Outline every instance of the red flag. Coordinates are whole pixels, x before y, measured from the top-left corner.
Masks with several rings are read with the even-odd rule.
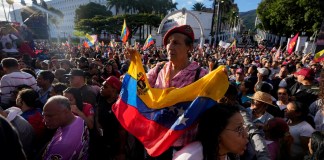
[[[299,33],[297,33],[290,41],[287,47],[289,49],[287,50],[290,55],[293,51],[296,44],[296,43]]]

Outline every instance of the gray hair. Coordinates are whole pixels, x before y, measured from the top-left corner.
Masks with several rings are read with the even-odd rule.
[[[48,99],[45,105],[45,106],[50,103],[54,103],[58,104],[59,107],[68,108],[66,109],[71,110],[70,103],[69,99],[65,97],[60,95],[55,95],[57,96],[54,96]]]

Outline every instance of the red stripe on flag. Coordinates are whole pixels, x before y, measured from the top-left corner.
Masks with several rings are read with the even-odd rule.
[[[131,133],[141,141],[146,149],[149,155],[155,157],[161,154],[165,151],[176,141],[178,137],[182,135],[186,130],[177,130],[177,131],[166,128],[154,121],[148,119],[138,112],[136,108],[131,106],[127,104],[119,98],[112,108],[117,118],[121,124],[127,131]]]

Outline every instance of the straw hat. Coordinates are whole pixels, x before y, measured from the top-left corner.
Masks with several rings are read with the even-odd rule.
[[[261,91],[257,91],[257,93],[256,91],[252,97],[247,96],[250,98],[254,100],[260,101],[262,102],[273,106],[272,101],[271,95],[267,93]]]

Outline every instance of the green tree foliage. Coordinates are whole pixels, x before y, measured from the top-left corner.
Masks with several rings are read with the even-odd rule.
[[[117,34],[117,35],[121,34],[121,31],[124,19],[126,19],[127,25],[131,32],[131,33],[135,33],[141,26],[146,25],[152,26],[157,28],[162,20],[162,18],[161,17],[153,14],[136,14],[132,15],[119,15],[111,17],[96,16],[95,18],[89,19],[83,19],[76,23],[76,28],[74,28],[80,32],[88,33],[92,32],[92,27],[97,33],[95,34],[98,34],[101,30],[105,30],[109,32],[107,33],[113,34]]]
[[[102,5],[92,2],[89,3],[85,5],[82,5],[78,8],[76,9],[75,13],[76,17],[75,18],[75,22],[77,22],[81,20],[82,19],[89,19],[93,18],[97,16],[111,16],[112,14],[109,10],[108,12],[106,6]]]
[[[116,9],[116,15],[118,15],[120,10],[123,10],[127,12],[128,13],[145,13],[149,14],[153,13],[161,15],[165,15],[170,11],[177,9],[176,7],[177,3],[173,3],[172,0],[125,0],[107,0],[107,5],[109,9],[112,9],[114,6]]]
[[[262,23],[258,27],[262,29],[270,31],[271,33],[280,34],[284,34],[288,35],[297,33],[298,32],[306,32],[307,35],[312,35],[312,33],[318,30],[324,18],[324,7],[323,3],[320,3],[320,0],[263,0],[259,5],[257,9],[257,14]]]
[[[235,1],[233,0],[210,0],[213,1],[213,5],[215,8],[214,7],[213,20],[212,25],[215,26],[216,26],[218,22],[217,21],[218,16],[222,17],[220,19],[222,26],[228,25],[232,26],[237,22],[237,18],[239,10],[237,4],[233,2]],[[219,8],[220,10],[220,15],[217,15],[217,12],[218,4],[220,4]],[[214,31],[212,30],[211,34],[214,34]]]
[[[139,35],[140,39],[146,38],[141,31],[145,24],[150,30],[154,27],[158,27],[163,17],[171,11],[175,11],[177,3],[175,3],[171,0],[111,0],[107,0],[108,9],[116,8],[116,16],[113,17],[109,16],[94,14],[92,10],[86,13],[85,16],[93,15],[92,17],[84,18],[78,18],[75,22],[75,29],[78,31],[75,33],[98,33],[102,30],[106,30],[111,34],[120,34],[121,29],[123,24],[123,20],[126,19],[127,25],[131,31],[131,34],[136,33],[139,29]],[[128,13],[126,14],[120,15],[120,13]],[[98,10],[97,6],[94,10]],[[123,10],[125,12],[119,12]]]
[[[249,10],[251,11],[243,12],[239,13],[240,17],[240,18],[243,22],[243,26],[244,30],[254,30],[255,28],[256,11],[257,10]]]
[[[198,2],[196,3],[192,6],[192,10],[197,11],[202,11],[206,9],[206,8],[203,3]]]

